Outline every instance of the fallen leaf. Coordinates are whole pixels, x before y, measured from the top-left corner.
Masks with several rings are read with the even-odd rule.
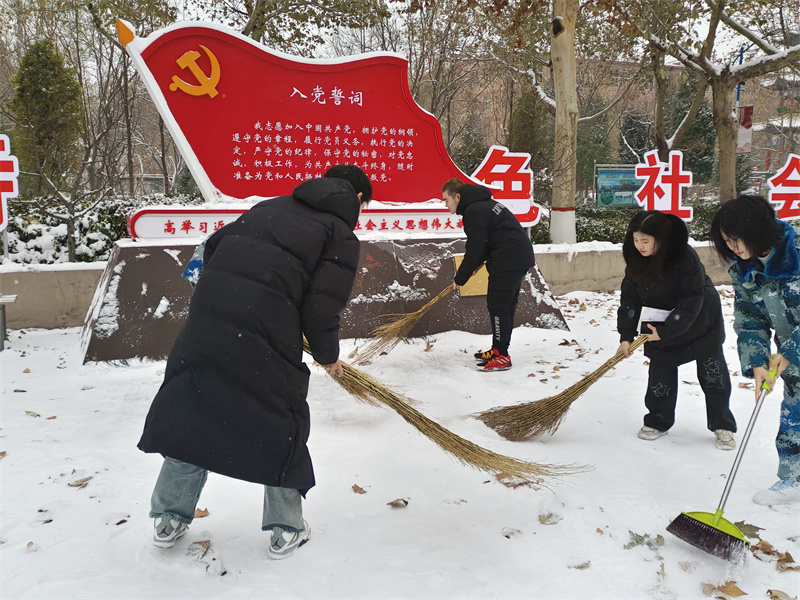
[[[586,305],[585,304],[581,304],[578,309],[578,311],[586,311],[587,309]]]
[[[519,487],[523,487],[532,486],[533,482],[516,477],[508,475],[502,472],[497,474],[496,475],[496,479],[505,486],[512,489],[515,489]]]
[[[718,588],[719,591],[731,597],[737,597],[747,595],[747,593],[743,591],[737,586],[735,582],[731,581],[727,581],[726,583]]]
[[[600,528],[596,528],[596,532],[601,535],[604,535],[604,531]]]
[[[705,595],[721,600],[730,600],[726,595],[719,591],[716,587],[709,583],[701,583],[701,589]]]
[[[657,550],[664,545],[664,538],[659,533],[655,538],[651,538],[649,534],[642,535],[629,531],[631,541],[622,548],[626,549],[630,549],[637,546],[645,545],[652,550]]]
[[[776,590],[768,589],[766,593],[771,600],[797,600],[797,596],[792,596],[780,590]]]
[[[568,565],[568,568],[582,570],[584,570],[590,567],[591,563],[591,562],[587,560],[587,561],[584,562],[579,564],[573,565]]]
[[[193,555],[198,560],[202,559],[211,548],[211,540],[201,540],[203,541],[192,542],[187,549],[187,554]]]
[[[207,508],[203,509],[201,509],[195,508],[194,518],[203,518],[208,516],[209,512]]]
[[[789,553],[788,551],[780,555],[777,562],[776,567],[778,571],[784,571],[789,570],[800,571],[800,565],[797,564]]]
[[[563,517],[556,515],[552,513],[543,513],[538,515],[538,519],[541,524],[546,525],[552,525],[556,524],[561,521]]]
[[[763,530],[763,528],[747,523],[743,521],[739,521],[734,523],[735,527],[739,529],[744,536],[750,539],[760,539],[758,532],[759,531]]]
[[[23,373],[29,373],[31,372],[29,368],[25,368],[23,371]]]
[[[13,391],[16,393],[23,393],[27,392],[27,390],[19,389],[14,389]]]
[[[353,484],[352,488],[355,493],[360,494],[365,494],[368,492],[356,484]]]
[[[7,454],[7,452],[5,451],[0,451],[0,459],[4,458]]]
[[[772,545],[764,540],[760,540],[759,542],[750,546],[751,552],[755,558],[764,562],[772,562],[776,561],[779,554]]]
[[[53,420],[57,419],[57,416],[50,416],[52,417],[47,417],[46,420]]]
[[[408,505],[408,501],[406,499],[402,498],[398,498],[386,504],[389,506],[393,508],[404,508]]]
[[[67,484],[71,487],[84,488],[93,477],[94,476],[88,476]]]
[[[426,342],[426,346],[424,350],[426,352],[430,351],[433,347],[433,343],[429,342]]]
[[[25,414],[27,415],[36,418],[40,417],[40,414],[32,411],[27,411],[26,409]]]
[[[127,519],[122,519],[115,524],[118,526],[127,522]]]

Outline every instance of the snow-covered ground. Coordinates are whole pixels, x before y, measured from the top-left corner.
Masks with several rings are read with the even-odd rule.
[[[0,596],[10,598],[700,598],[731,581],[751,598],[768,598],[767,590],[799,595],[800,573],[750,555],[744,564],[730,565],[675,538],[664,529],[683,510],[715,511],[735,454],[715,449],[693,365],[681,367],[677,423],[668,435],[652,443],[638,440],[647,370],[641,351],[606,375],[572,405],[571,412],[549,442],[508,442],[469,415],[487,408],[540,399],[564,389],[611,357],[617,346],[615,326],[616,295],[579,292],[558,298],[572,331],[516,328],[511,347],[514,369],[489,375],[475,371],[470,356],[488,340],[457,331],[406,343],[362,370],[416,401],[421,411],[458,434],[493,451],[535,462],[590,465],[594,469],[556,481],[547,487],[506,487],[490,475],[461,465],[391,411],[358,404],[318,367],[313,367],[309,398],[312,414],[311,448],[318,482],[305,503],[305,514],[313,529],[312,540],[286,561],[273,562],[266,555],[267,535],[260,531],[262,494],[260,486],[211,475],[198,507],[209,510],[170,551],[152,547],[149,499],[161,459],[136,449],[146,412],[163,376],[164,362],[141,362],[125,365],[81,364],[78,329],[12,331],[0,358],[2,365]],[[725,510],[727,519],[759,527],[756,533],[778,551],[800,558],[800,508],[762,507],[751,503],[753,493],[774,483],[777,459],[775,445],[781,385],[764,406]],[[753,407],[754,393],[738,374],[729,287],[720,287],[729,330],[726,351],[734,377],[733,411],[743,432]],[[400,497],[409,501],[404,509],[387,505]],[[344,358],[355,346],[354,340],[343,341]]]

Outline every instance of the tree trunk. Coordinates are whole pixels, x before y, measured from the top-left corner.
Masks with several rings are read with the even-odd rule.
[[[167,169],[166,156],[166,147],[164,127],[164,122],[160,115],[159,117],[160,147],[160,164],[162,172],[163,187],[165,196],[169,196],[171,191],[170,188],[170,181]]]
[[[666,102],[668,87],[668,81],[665,69],[665,53],[653,47],[652,46],[651,51],[652,66],[654,77],[655,96],[656,102],[654,120],[654,136],[659,158],[662,162],[668,162],[670,149],[668,146],[666,138]]]
[[[576,82],[575,53],[575,25],[578,9],[578,0],[554,0],[553,9],[554,16],[551,33],[551,56],[556,106],[554,140],[554,160],[551,223],[550,228],[551,238],[554,243],[576,243],[575,211],[577,124],[579,115]]]
[[[127,53],[123,51],[123,94],[124,116],[126,132],[127,168],[128,172],[128,191],[131,198],[134,196],[134,171],[132,141],[132,127],[130,109],[130,98],[128,72],[128,63],[129,59]]]
[[[66,219],[67,231],[68,259],[70,263],[76,262],[76,249],[75,220],[73,216],[70,216]],[[68,207],[68,210],[72,210],[72,207]]]
[[[736,197],[736,153],[738,129],[738,123],[733,113],[733,91],[736,84],[729,78],[712,80],[711,84],[713,96],[713,121],[717,135],[719,167],[719,201],[723,203]]]

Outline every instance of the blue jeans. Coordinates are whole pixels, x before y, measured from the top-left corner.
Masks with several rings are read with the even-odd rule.
[[[151,497],[151,510],[149,516],[156,519],[167,516],[174,520],[188,524],[192,522],[200,495],[207,480],[208,471],[203,468],[165,456],[163,464]],[[262,522],[262,530],[267,530],[279,525],[287,531],[299,531],[303,529],[302,504],[302,497],[299,491],[295,489],[265,486]]]

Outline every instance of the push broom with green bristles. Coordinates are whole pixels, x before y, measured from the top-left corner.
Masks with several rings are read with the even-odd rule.
[[[736,561],[744,556],[749,546],[742,532],[732,523],[723,517],[723,511],[746,446],[766,395],[771,389],[765,380],[761,388],[757,402],[738,449],[718,507],[714,513],[702,512],[683,512],[666,527],[667,531],[690,544],[710,554],[729,561]],[[773,381],[777,373],[777,367],[769,373]]]

